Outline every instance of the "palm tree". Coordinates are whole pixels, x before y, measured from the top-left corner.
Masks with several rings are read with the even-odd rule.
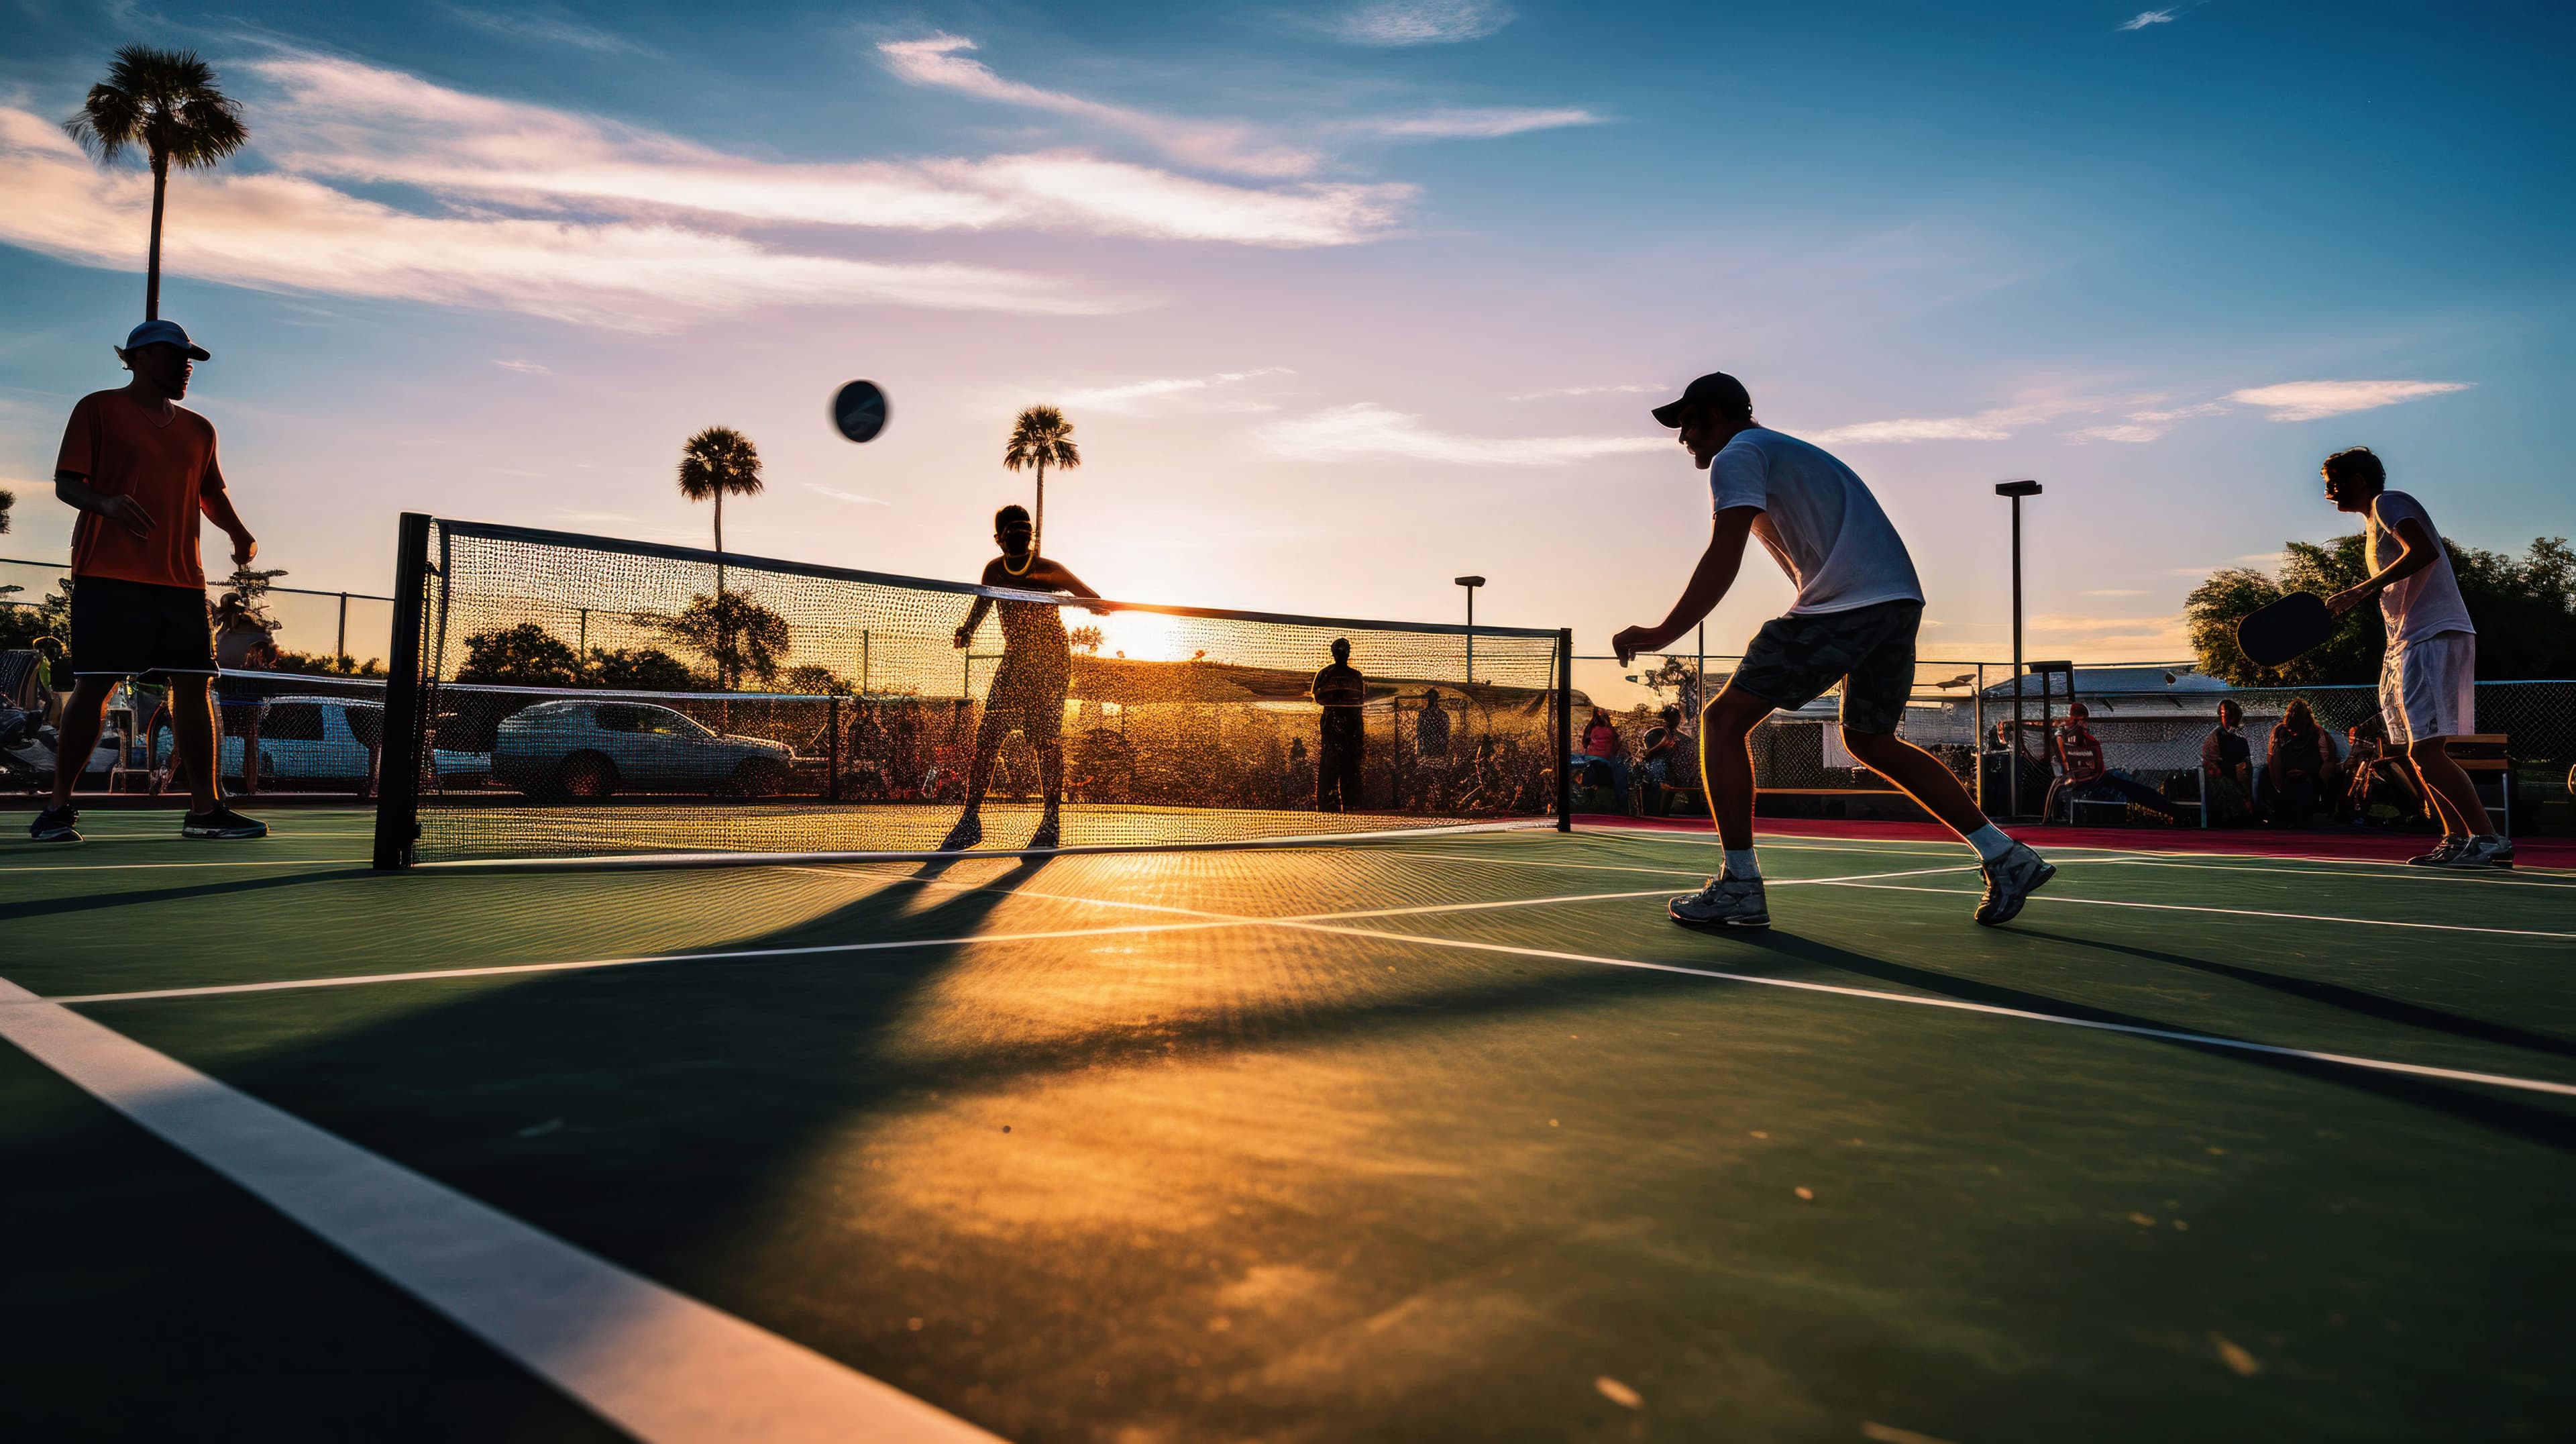
[[[1034,406],[1020,412],[1006,444],[1004,466],[1014,472],[1033,465],[1036,470],[1036,506],[1033,521],[1032,553],[1036,551],[1043,530],[1043,482],[1049,465],[1066,471],[1080,466],[1080,455],[1072,438],[1073,426],[1058,408],[1051,406]]]
[[[114,162],[129,146],[141,146],[147,155],[154,183],[148,262],[146,320],[158,319],[164,206],[170,167],[209,169],[244,146],[249,135],[239,116],[239,104],[219,91],[212,67],[192,51],[166,51],[133,44],[120,48],[105,80],[90,89],[80,113],[63,122],[63,129],[104,165]]]
[[[714,542],[718,554],[715,610],[720,622],[729,616],[723,605],[724,577],[722,530],[722,503],[727,494],[746,496],[758,494],[763,488],[758,451],[747,437],[731,428],[710,427],[687,439],[676,476],[682,496],[693,501],[714,500]],[[730,691],[733,666],[729,635],[719,633],[716,651],[720,688]]]

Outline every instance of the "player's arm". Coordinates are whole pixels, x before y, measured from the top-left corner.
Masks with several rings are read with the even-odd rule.
[[[973,637],[992,607],[992,598],[979,595],[975,600],[965,618],[955,633],[954,646],[961,649],[969,647]]]
[[[132,496],[104,494],[88,485],[89,477],[79,472],[57,470],[53,479],[58,500],[80,511],[122,526],[138,537],[148,536],[157,524],[148,509]]]
[[[1744,548],[1754,520],[1762,514],[1760,507],[1732,507],[1717,513],[1710,541],[1679,599],[1661,624],[1628,627],[1614,636],[1612,647],[1623,667],[1638,653],[1662,649],[1708,615],[1730,590],[1739,573]]]
[[[227,534],[233,543],[232,552],[235,569],[247,569],[257,552],[256,540],[233,506],[228,489],[218,468],[210,464],[201,482],[199,507],[202,514]]]
[[[2431,567],[2444,555],[2439,540],[2431,536],[2422,521],[2412,516],[2400,519],[2393,530],[2402,547],[2400,555],[2364,581],[2328,599],[2326,604],[2330,613],[2337,616],[2376,599],[2391,586]]]
[[[1049,560],[1045,562],[1047,573],[1046,580],[1055,587],[1079,598],[1098,599],[1100,594],[1090,587],[1069,569],[1060,563]],[[1108,610],[1104,608],[1091,608],[1096,612]]]

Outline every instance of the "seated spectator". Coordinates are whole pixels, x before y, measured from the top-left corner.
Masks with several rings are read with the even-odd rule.
[[[2384,807],[2395,813],[2395,821],[2410,821],[2425,814],[2425,800],[2419,781],[2402,748],[2390,748],[2386,742],[2384,721],[2374,712],[2347,730],[2349,773],[2338,815],[2360,825],[2376,824],[2375,810]]]
[[[2250,743],[2242,733],[2243,709],[2234,699],[2223,699],[2218,705],[2218,725],[2202,743],[2201,759],[2212,823],[2246,820],[2253,816],[2255,791]]]
[[[2334,750],[2305,699],[2292,699],[2283,718],[2272,730],[2266,768],[2284,823],[2301,829],[2311,826],[2316,808],[2324,794]]]
[[[1661,709],[1658,725],[1648,731],[1642,756],[1644,778],[1641,814],[1648,817],[1668,816],[1668,790],[1697,787],[1697,742],[1683,727],[1683,710],[1677,705],[1667,705]]]
[[[2101,742],[2089,731],[2089,708],[2082,702],[2071,702],[2064,720],[2052,735],[2052,746],[2061,773],[2050,786],[2042,811],[2043,822],[2053,821],[2059,798],[2124,801],[2156,813],[2169,822],[2180,820],[2172,802],[2134,777],[2107,767]]]
[[[215,658],[224,673],[275,670],[280,658],[272,636],[272,626],[255,605],[237,592],[225,592],[213,609]],[[268,712],[268,685],[236,675],[219,675],[213,687],[219,710],[218,738],[241,738],[241,772],[236,794],[254,798],[259,792],[259,729]],[[175,786],[180,773],[175,759],[171,777]],[[220,749],[215,770],[221,770]]]
[[[1576,755],[1568,761],[1578,782],[1586,782],[1606,772],[1609,785],[1624,812],[1629,778],[1629,770],[1622,738],[1606,710],[1596,707],[1577,741]]]

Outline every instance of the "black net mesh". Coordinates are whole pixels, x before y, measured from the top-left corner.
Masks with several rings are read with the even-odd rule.
[[[1056,787],[1063,847],[1144,847],[1534,821],[1553,815],[1559,636],[1553,632],[1288,617],[1069,599],[540,531],[441,521],[431,529],[420,642],[418,860],[531,859],[634,854],[919,852],[939,849],[966,807],[980,740],[993,759],[980,814],[985,848],[1024,847]],[[1364,681],[1361,705],[1329,722],[1309,692],[1339,638]],[[957,632],[979,598],[992,604],[963,647]]]

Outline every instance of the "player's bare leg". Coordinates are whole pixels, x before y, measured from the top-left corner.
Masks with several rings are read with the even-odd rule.
[[[2444,831],[2443,843],[2435,852],[2413,860],[2426,865],[2469,867],[2511,867],[2514,859],[2511,843],[2495,834],[2492,820],[2477,795],[2473,782],[2447,751],[2447,738],[2422,738],[2408,745],[2407,755],[2441,821]]]
[[[2008,839],[1978,808],[1962,783],[1936,757],[1892,734],[1869,733],[1845,726],[1842,733],[1846,748],[1859,760],[1897,786],[1979,852],[1986,888],[1975,920],[1993,926],[2016,916],[2030,895],[2051,880],[2056,869],[2026,845]]]
[[[1008,717],[988,707],[979,723],[972,757],[969,764],[965,799],[960,818],[937,849],[942,852],[959,851],[975,846],[982,838],[980,811],[1000,749],[1008,730]]]
[[[1749,749],[1749,735],[1773,709],[1771,704],[1729,686],[1708,703],[1701,716],[1701,772],[1705,795],[1722,843],[1725,860],[1720,871],[1699,892],[1674,897],[1668,901],[1668,914],[1676,921],[1695,926],[1755,928],[1768,926],[1767,898],[1755,859],[1753,823],[1756,782]]]

